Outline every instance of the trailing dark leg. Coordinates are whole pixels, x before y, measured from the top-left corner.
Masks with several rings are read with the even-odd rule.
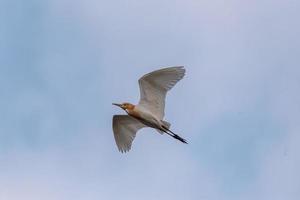
[[[164,126],[161,127],[163,128],[162,131],[164,132],[176,139],[182,142],[183,143],[188,144],[186,140],[173,132],[166,127]]]

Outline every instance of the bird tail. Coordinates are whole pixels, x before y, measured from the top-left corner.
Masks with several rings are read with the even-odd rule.
[[[171,125],[170,123],[166,121],[162,121],[163,125],[166,129],[169,129]]]
[[[161,120],[162,126],[166,127],[166,129],[169,129],[171,125],[169,122]],[[166,132],[163,130],[157,129],[157,130],[160,134],[164,134]]]
[[[163,123],[162,128],[164,129],[163,131],[174,138],[182,142],[183,143],[188,144],[186,140],[173,132],[169,129],[170,127],[170,123],[166,122],[167,121],[162,121]]]

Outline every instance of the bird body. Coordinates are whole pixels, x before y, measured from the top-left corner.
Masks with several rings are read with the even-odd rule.
[[[148,110],[141,106],[137,105],[133,105],[129,103],[124,103],[128,105],[127,106],[124,110],[126,111],[128,115],[138,120],[143,124],[146,126],[157,129],[160,129],[162,124],[158,118]]]
[[[154,128],[160,128],[160,121],[155,115],[151,113],[152,112],[146,109],[141,106],[137,105],[132,113],[130,113],[128,114],[138,119],[144,124],[147,126]]]
[[[164,114],[165,100],[166,94],[179,80],[183,78],[185,71],[184,67],[171,67],[158,70],[152,72],[145,75],[139,79],[139,83],[141,96],[139,104],[135,105],[130,103],[116,104],[112,104],[118,106],[127,112],[128,115],[115,115],[113,118],[113,127],[114,135],[119,151],[126,152],[130,150],[132,142],[135,137],[137,131],[142,128],[146,127],[150,127],[156,129],[160,134],[166,133],[176,139],[184,143],[188,142],[170,130],[170,123],[163,120]]]

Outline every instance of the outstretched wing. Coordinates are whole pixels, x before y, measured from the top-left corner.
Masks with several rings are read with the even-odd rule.
[[[116,143],[117,146],[120,152],[126,152],[130,150],[131,148],[132,143],[135,137],[137,131],[142,128],[146,126],[137,120],[127,115],[114,115],[113,118],[113,125],[112,123],[113,128],[114,136]]]
[[[163,119],[164,115],[165,101],[166,94],[177,82],[183,78],[185,74],[185,70],[183,66],[178,66],[172,67],[162,69],[149,73],[145,75],[139,79],[140,93],[140,99],[139,106],[141,106],[152,112],[154,115],[160,119]]]

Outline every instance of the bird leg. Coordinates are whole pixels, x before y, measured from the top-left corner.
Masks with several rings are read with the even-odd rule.
[[[171,130],[164,126],[161,127],[163,128],[162,131],[164,132],[176,139],[186,144],[188,144],[186,140],[181,137],[173,132]]]

